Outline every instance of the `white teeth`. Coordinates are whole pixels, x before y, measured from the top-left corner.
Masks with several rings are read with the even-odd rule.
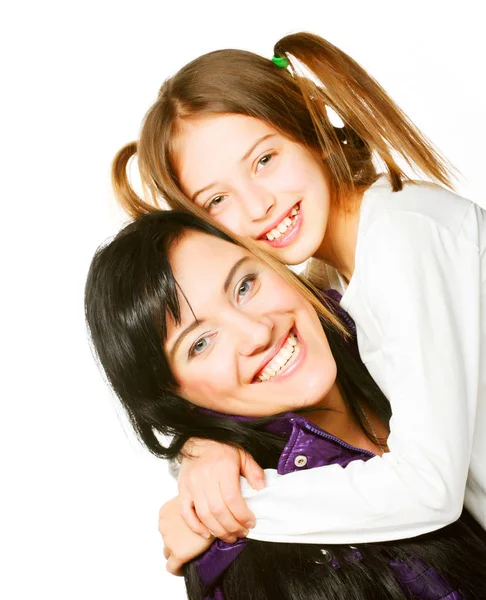
[[[281,353],[281,354],[285,360],[288,360],[292,354],[294,350],[287,347],[284,347],[284,348]]]
[[[277,356],[272,362],[272,368],[274,368],[274,364],[279,368],[280,368],[286,363],[286,359],[282,356],[281,351]]]
[[[277,375],[280,371],[292,358],[297,356],[299,352],[299,348],[298,341],[292,332],[290,333],[285,343],[279,352],[258,376],[258,380],[261,382],[267,381]]]
[[[296,221],[296,217],[299,213],[299,207],[292,209],[290,216],[294,218],[287,217],[280,222],[276,227],[266,234],[266,238],[270,241],[276,240],[280,238],[282,234],[286,232],[288,228],[292,226]]]

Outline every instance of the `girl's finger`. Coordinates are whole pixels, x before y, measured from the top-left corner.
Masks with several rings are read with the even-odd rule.
[[[229,532],[213,514],[213,509],[216,501],[212,499],[213,505],[211,506],[207,497],[202,495],[201,495],[195,503],[195,509],[197,516],[207,529],[212,532],[213,535],[226,542],[233,543],[236,541],[237,537]],[[218,500],[222,503],[222,499]],[[220,508],[216,505],[218,510]]]
[[[190,496],[179,495],[180,509],[180,514],[189,529],[191,529],[194,533],[199,535],[206,539],[210,539],[211,534],[208,528],[201,522],[196,513],[193,502]]]
[[[234,523],[239,525],[237,529],[230,529],[230,522],[223,522],[228,531],[235,534],[239,537],[244,537],[248,529],[252,528],[255,523],[255,518],[253,514],[249,509],[241,494],[239,476],[236,481],[227,480],[221,482],[221,493],[223,501],[233,517]]]
[[[183,575],[183,571],[182,570],[183,564],[172,555],[171,555],[167,561],[166,566],[166,570],[170,573],[177,576],[181,576]]]

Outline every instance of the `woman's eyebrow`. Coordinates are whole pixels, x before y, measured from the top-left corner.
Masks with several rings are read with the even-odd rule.
[[[225,281],[223,288],[224,292],[226,293],[236,272],[243,263],[251,259],[250,258],[249,256],[244,256],[236,262],[230,270]]]
[[[182,342],[186,335],[187,335],[205,321],[196,320],[187,327],[182,331],[176,340],[169,353],[170,358],[173,359],[178,348]]]
[[[200,325],[204,323],[205,319],[201,320],[195,319],[192,323],[181,332],[177,338],[169,353],[170,358],[173,359],[178,348],[182,342],[185,337]],[[232,267],[229,272],[225,280],[223,287],[224,293],[227,292],[233,278],[235,274],[242,264],[251,259],[249,256],[244,256],[237,261]]]

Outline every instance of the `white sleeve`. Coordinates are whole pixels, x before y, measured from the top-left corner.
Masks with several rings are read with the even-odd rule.
[[[379,344],[364,361],[391,403],[393,413],[388,441],[390,453],[364,461],[354,461],[345,468],[335,465],[278,476],[275,471],[266,471],[267,488],[257,493],[243,482],[242,490],[258,522],[248,537],[268,541],[322,543],[347,543],[372,542],[412,537],[438,529],[456,520],[462,508],[471,450],[477,400],[480,345],[480,258],[478,248],[466,237],[437,226],[435,222],[422,215],[401,212],[399,217],[386,213],[380,216],[368,232],[359,253],[361,261],[355,270],[363,275],[358,283],[372,324],[380,334]]]

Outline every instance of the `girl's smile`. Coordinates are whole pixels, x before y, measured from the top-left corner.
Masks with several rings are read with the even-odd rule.
[[[302,228],[302,221],[303,217],[301,209],[301,202],[299,202],[288,212],[273,225],[268,228],[258,239],[258,240],[263,242],[274,248],[282,248],[291,245],[299,234]]]
[[[175,156],[180,184],[186,196],[203,209],[217,222],[238,235],[254,239],[271,248],[281,261],[290,264],[299,264],[314,254],[321,245],[326,231],[330,205],[330,192],[322,168],[314,154],[307,148],[289,139],[263,121],[244,115],[227,114],[183,122],[175,142]]]

